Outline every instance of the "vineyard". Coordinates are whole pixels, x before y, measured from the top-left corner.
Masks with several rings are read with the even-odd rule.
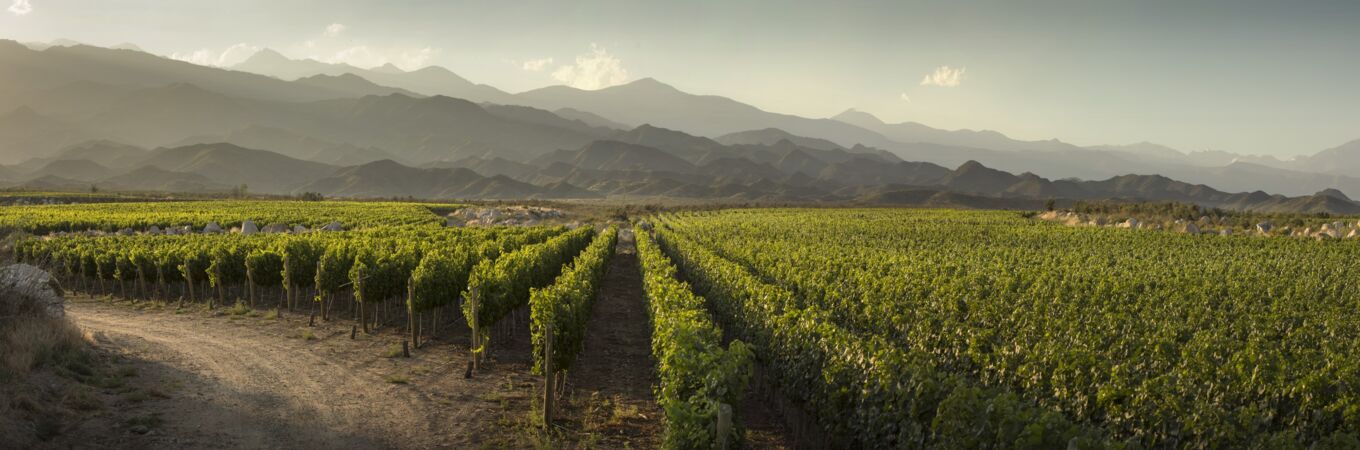
[[[0,212],[0,223],[24,237],[13,244],[14,259],[47,268],[71,291],[135,302],[274,310],[325,322],[344,321],[347,334],[394,328],[417,352],[447,323],[463,326],[468,378],[521,331],[526,374],[537,376],[539,424],[553,424],[561,393],[583,357],[612,350],[586,347],[588,335],[622,324],[591,321],[606,275],[621,269],[613,261],[623,234],[636,249],[631,295],[651,353],[646,365],[653,403],[663,412],[659,444],[666,448],[732,448],[746,445],[754,384],[773,392],[802,445],[841,448],[1354,448],[1360,441],[1360,282],[1360,242],[1162,233],[1099,227],[1070,227],[1017,213],[933,210],[763,209],[668,213],[636,220],[636,227],[445,227],[440,213],[458,206],[406,203],[204,201],[8,207]],[[155,233],[152,227],[240,226],[250,221],[310,227],[341,221],[346,231]]]
[[[804,407],[837,447],[1030,448],[1355,448],[1360,430],[1360,282],[1360,243],[1233,237],[1223,238],[1110,229],[1077,229],[1027,220],[1014,213],[904,210],[740,210],[664,215],[654,220],[656,238],[729,334],[751,344],[757,358],[786,395]]]
[[[348,229],[369,227],[410,225],[439,226],[446,221],[435,213],[456,210],[460,205],[385,202],[213,200],[208,201],[113,203],[13,206],[0,209],[0,231],[23,231],[35,234],[46,234],[54,232],[145,232],[153,226],[162,230],[185,225],[197,232],[212,223],[225,228],[237,227],[249,220],[261,225],[278,223],[289,227],[300,226],[314,229],[337,221]]]

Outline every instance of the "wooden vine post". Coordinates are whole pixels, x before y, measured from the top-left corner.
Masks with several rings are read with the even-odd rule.
[[[478,316],[478,303],[479,295],[478,288],[475,287],[471,290],[469,299],[471,312],[471,348],[472,366],[474,371],[479,368],[480,347],[481,343]]]
[[[250,306],[253,310],[256,305],[256,288],[253,275],[253,269],[249,266],[247,266],[246,275]]]
[[[225,305],[226,303],[225,284],[222,277],[221,272],[220,264],[214,264],[214,272],[216,277],[217,291],[217,304]],[[209,309],[214,308],[214,305],[210,299]]]
[[[553,363],[553,337],[552,320],[545,321],[543,366],[544,380],[543,420],[545,428],[549,428],[552,424],[554,404],[554,397],[555,373]]]
[[[408,330],[410,337],[411,344],[416,348],[420,348],[420,341],[418,340],[417,331],[415,320],[414,307],[414,276],[408,277],[406,303],[406,309],[408,326]]]

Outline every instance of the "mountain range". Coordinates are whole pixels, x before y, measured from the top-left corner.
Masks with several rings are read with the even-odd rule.
[[[260,193],[320,192],[337,196],[463,198],[578,198],[612,196],[823,202],[1020,204],[1047,199],[1118,198],[1189,201],[1207,205],[1278,211],[1343,212],[1355,204],[1344,196],[1360,194],[1360,140],[1291,160],[1216,152],[1184,152],[1150,143],[1082,147],[1056,140],[1022,141],[994,131],[942,130],[911,122],[891,124],[856,109],[822,119],[773,113],[723,97],[690,94],[650,77],[596,91],[554,86],[515,94],[470,81],[440,66],[408,71],[389,65],[369,69],[288,58],[267,49],[228,69],[200,66],[145,53],[130,45],[115,49],[78,45],[35,46],[0,40],[0,92],[0,165],[0,180],[10,185],[148,190],[216,191],[243,184]],[[1342,196],[1316,194],[1331,188]]]

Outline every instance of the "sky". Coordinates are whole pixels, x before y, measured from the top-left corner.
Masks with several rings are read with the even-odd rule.
[[[773,112],[828,118],[852,107],[891,122],[913,121],[945,129],[992,129],[1020,139],[1058,139],[1080,145],[1155,142],[1186,151],[1220,150],[1285,157],[1316,152],[1360,138],[1360,2],[1311,0],[1087,1],[742,1],[506,1],[175,0],[1,0],[0,38],[30,42],[63,38],[103,46],[132,43],[149,52],[211,65],[230,65],[265,47],[293,57],[370,66],[392,63],[406,69],[440,64],[471,80],[515,92],[561,83],[592,90],[650,76],[690,93],[723,95]]]

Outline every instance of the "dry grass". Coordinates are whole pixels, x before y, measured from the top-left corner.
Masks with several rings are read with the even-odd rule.
[[[79,328],[67,320],[41,317],[30,317],[23,320],[0,322],[0,369],[13,376],[21,376],[45,362],[68,360],[77,353],[84,352],[87,347],[87,343]]]

